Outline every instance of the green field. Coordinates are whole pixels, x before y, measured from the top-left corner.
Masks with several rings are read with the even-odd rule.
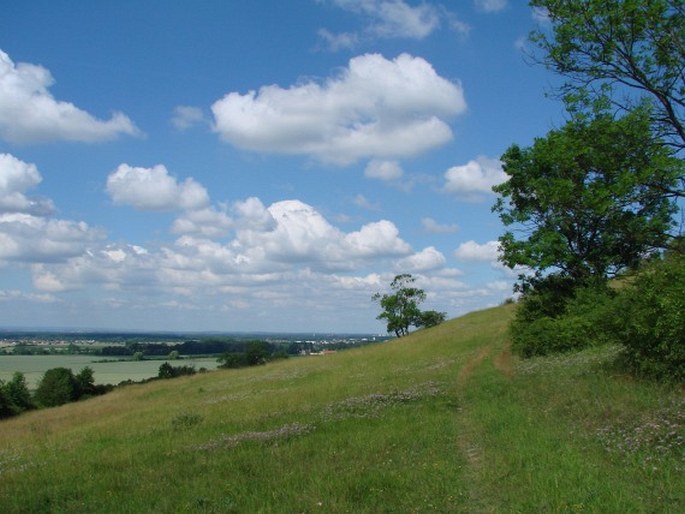
[[[65,367],[70,369],[75,373],[87,366],[93,369],[96,384],[117,384],[126,380],[138,381],[157,376],[159,367],[164,360],[121,361],[95,362],[102,359],[91,355],[0,355],[0,380],[8,381],[16,371],[23,372],[30,388],[35,388],[46,370],[58,367]],[[169,361],[173,366],[184,365],[194,365],[196,369],[203,367],[209,369],[216,369],[217,365],[216,358],[188,358],[177,361]]]
[[[86,512],[97,513],[323,513],[614,513],[685,513],[685,399],[682,388],[634,380],[615,368],[616,347],[602,347],[560,356],[519,360],[509,350],[507,327],[514,305],[474,313],[401,339],[325,356],[284,360],[257,367],[213,372],[125,387],[100,397],[26,414],[0,422],[0,504],[4,513]]]

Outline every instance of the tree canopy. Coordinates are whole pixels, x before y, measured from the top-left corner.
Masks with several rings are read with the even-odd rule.
[[[506,226],[514,228],[499,238],[502,250],[501,260],[509,267],[524,266],[533,269],[539,277],[546,270],[559,273],[578,285],[593,279],[602,279],[638,262],[648,251],[666,246],[676,203],[662,193],[674,185],[683,172],[683,162],[671,156],[671,151],[653,140],[648,114],[643,108],[616,119],[604,113],[591,120],[583,118],[572,120],[561,129],[552,131],[544,138],[537,138],[531,147],[525,148],[513,145],[502,155],[503,169],[510,179],[492,189],[500,195],[493,208]]]
[[[546,13],[551,25],[551,32],[545,25],[531,34],[531,40],[544,52],[540,59],[545,65],[568,79],[560,90],[570,104],[608,100],[619,109],[631,110],[643,100],[648,98],[653,107],[651,120],[657,136],[678,151],[685,149],[685,9],[682,0],[531,0],[530,4]],[[680,195],[684,191],[681,182]]]

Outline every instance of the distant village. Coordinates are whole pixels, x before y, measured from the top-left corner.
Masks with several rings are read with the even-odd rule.
[[[330,353],[338,350],[386,341],[391,336],[376,334],[284,334],[272,334],[206,335],[146,334],[49,332],[42,333],[28,332],[0,332],[0,354],[78,354],[117,355],[121,356],[143,350],[147,354],[161,355],[175,350],[182,354],[212,354],[224,352],[226,346],[240,345],[257,340],[263,341],[292,355],[316,355]]]

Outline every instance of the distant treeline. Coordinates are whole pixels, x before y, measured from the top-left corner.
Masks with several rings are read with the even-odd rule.
[[[98,353],[104,356],[131,356],[140,351],[144,356],[166,356],[172,351],[176,351],[180,354],[185,355],[215,355],[227,352],[244,352],[249,342],[243,341],[211,340],[192,340],[175,344],[138,342],[121,345],[106,346],[101,348]]]
[[[139,342],[101,347],[97,353],[103,356],[132,356],[139,353],[145,356],[168,356],[173,350],[181,355],[219,355],[228,353],[243,354],[247,352],[251,345],[258,343],[265,345],[268,354],[276,354],[281,353],[291,355],[297,355],[305,353],[319,352],[324,349],[339,350],[369,344],[373,341],[363,340],[353,342],[347,341],[342,341],[326,343],[316,342],[292,342],[274,343],[256,340],[243,341],[219,339],[209,339],[205,340],[191,340],[176,344]]]

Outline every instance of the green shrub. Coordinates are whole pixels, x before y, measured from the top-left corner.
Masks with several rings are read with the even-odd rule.
[[[232,369],[266,364],[270,360],[278,357],[274,356],[275,348],[273,345],[265,341],[256,340],[247,342],[244,352],[227,351],[218,357],[219,368],[225,368]]]
[[[196,372],[194,366],[172,366],[167,362],[162,363],[158,370],[158,378],[165,379],[175,378],[181,376],[190,375],[194,375]]]
[[[517,288],[523,293],[516,316],[517,320],[530,322],[545,318],[557,318],[565,312],[569,300],[573,298],[576,286],[571,278],[553,274],[542,278],[532,278],[522,287]]]
[[[610,308],[614,293],[603,285],[583,287],[569,293],[565,283],[556,290],[562,293],[554,295],[554,289],[548,288],[532,291],[524,296],[511,326],[512,350],[523,357],[528,357],[577,350],[606,342],[608,338],[604,322],[607,312]]]
[[[625,362],[633,372],[643,376],[680,381],[685,381],[685,255],[673,253],[662,259],[651,262],[638,274],[631,285],[621,290],[613,309],[613,315],[609,322],[613,338],[623,346],[625,350],[623,355]]]
[[[219,364],[219,368],[235,369],[238,368],[245,367],[248,365],[245,353],[243,352],[225,352],[216,359]]]

